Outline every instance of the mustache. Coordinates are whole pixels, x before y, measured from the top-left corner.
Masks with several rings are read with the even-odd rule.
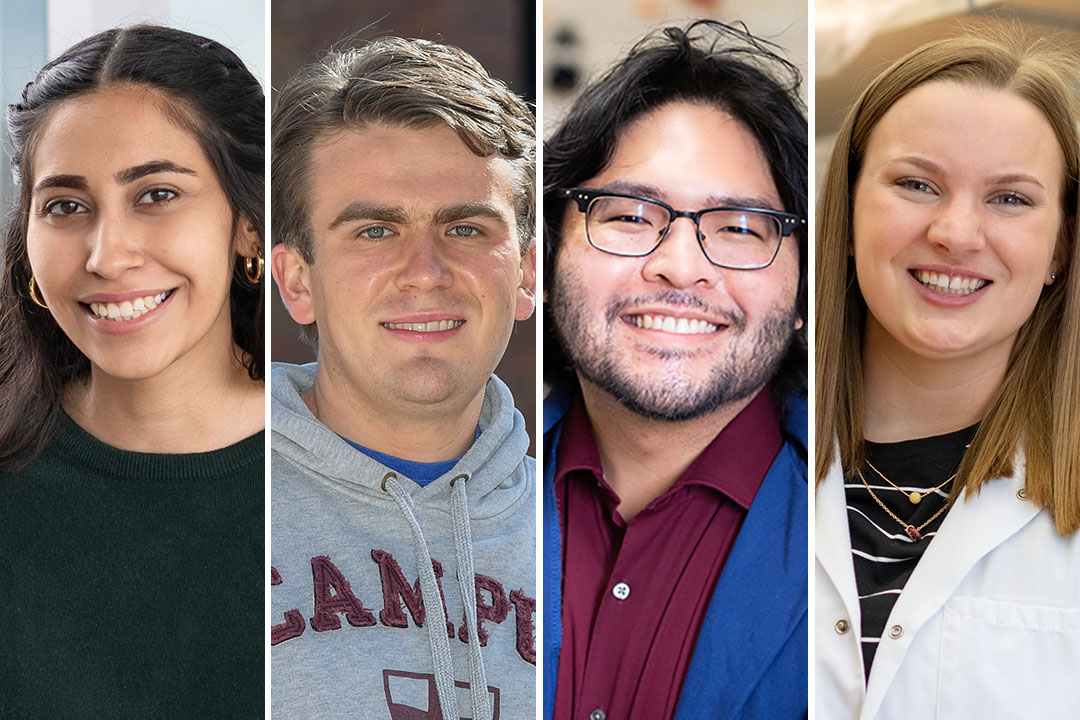
[[[668,289],[655,292],[628,296],[616,296],[609,301],[605,309],[605,317],[609,324],[615,322],[629,308],[645,305],[665,305],[672,308],[692,309],[700,311],[712,318],[720,319],[722,323],[740,331],[745,329],[746,320],[745,315],[737,306],[731,308],[709,303],[693,291],[672,289]]]

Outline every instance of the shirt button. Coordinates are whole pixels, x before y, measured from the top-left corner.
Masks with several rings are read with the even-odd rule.
[[[620,582],[613,587],[612,592],[615,598],[620,600],[624,600],[630,595],[630,589],[629,585],[623,582]],[[591,720],[603,720],[603,716]],[[599,712],[603,711],[596,711]]]
[[[890,628],[889,632],[889,636],[894,639],[900,638],[903,633],[903,627],[899,625],[895,625]]]
[[[589,720],[606,720],[606,714],[603,709],[597,708],[592,711],[589,716]]]
[[[835,631],[839,634],[846,634],[850,627],[848,620],[844,619],[839,619],[835,624]]]

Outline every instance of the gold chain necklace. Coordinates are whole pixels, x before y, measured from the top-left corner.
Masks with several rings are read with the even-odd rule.
[[[957,474],[955,473],[949,477],[943,482],[934,488],[922,493],[915,491],[907,493],[895,483],[888,478],[867,459],[866,464],[879,476],[896,489],[904,493],[911,503],[917,505],[928,495],[936,491],[941,489],[955,478]]]
[[[877,496],[872,490],[861,472],[861,469],[857,469],[857,474],[871,496],[886,513],[904,528],[906,533],[914,543],[922,539],[921,531],[942,514],[951,504],[948,498],[943,506],[932,517],[921,525],[917,527],[902,520],[887,507]]]

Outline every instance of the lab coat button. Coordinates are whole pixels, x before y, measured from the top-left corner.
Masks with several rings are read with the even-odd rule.
[[[847,633],[850,627],[849,621],[845,619],[841,619],[836,622],[834,627],[836,632],[841,635]]]
[[[615,598],[620,600],[624,600],[630,595],[630,589],[629,585],[623,582],[620,582],[613,587],[612,592]],[[601,717],[600,720],[604,720]]]
[[[589,720],[606,720],[606,714],[604,710],[597,708],[592,711],[589,716]]]
[[[903,633],[903,627],[899,625],[895,625],[890,628],[889,632],[889,636],[893,639],[898,639]]]

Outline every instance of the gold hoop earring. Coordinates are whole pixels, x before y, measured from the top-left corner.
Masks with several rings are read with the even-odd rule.
[[[48,307],[44,300],[41,298],[37,287],[35,278],[32,274],[28,284],[29,292],[29,296],[33,303],[44,309],[48,309]]]
[[[249,282],[254,285],[258,285],[264,272],[264,259],[260,248],[257,243],[253,243],[252,248],[255,253],[255,257],[244,257],[244,269],[245,275]]]

